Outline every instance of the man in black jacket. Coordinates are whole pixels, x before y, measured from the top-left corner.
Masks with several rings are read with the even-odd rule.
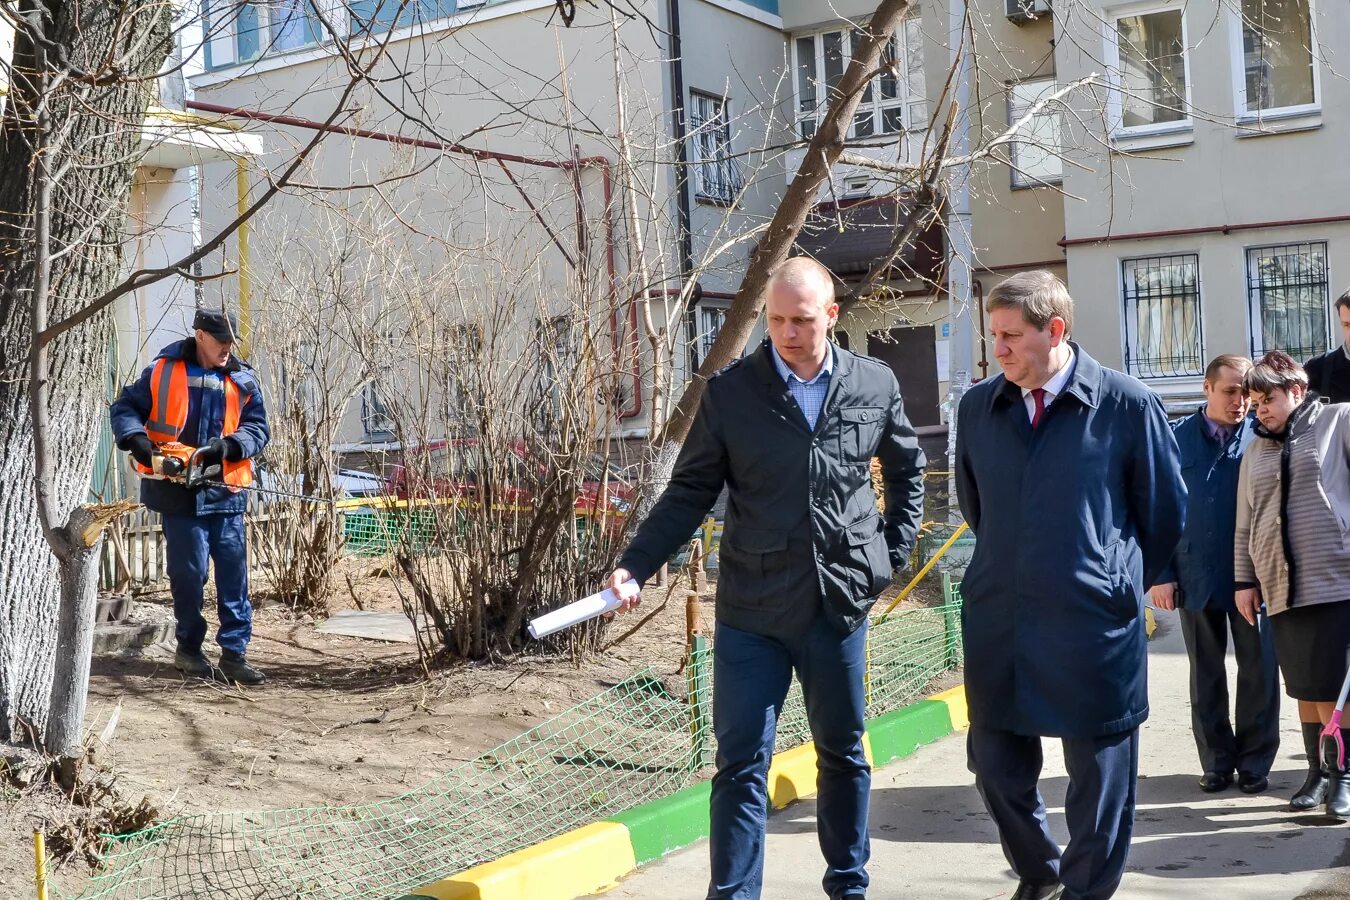
[[[922,514],[924,457],[906,416],[897,381],[887,365],[832,346],[827,337],[838,316],[832,277],[822,265],[796,257],[777,268],[767,289],[768,339],[758,350],[712,377],[667,487],[607,583],[614,589],[631,577],[641,585],[688,539],[726,485],[729,493],[725,531],[721,540],[714,648],[714,730],[718,741],[717,772],[712,783],[709,900],[756,900],[762,888],[768,771],[777,721],[794,669],[802,686],[818,759],[818,836],[827,867],[822,886],[832,900],[863,900],[867,888],[869,767],[863,752],[865,643],[869,608],[910,554]],[[870,460],[879,456],[885,480],[886,515],[879,516],[870,482]]]
[[[1335,305],[1344,341],[1326,353],[1308,360],[1304,367],[1309,379],[1309,388],[1332,403],[1350,402],[1350,291],[1346,291],[1337,299]]]

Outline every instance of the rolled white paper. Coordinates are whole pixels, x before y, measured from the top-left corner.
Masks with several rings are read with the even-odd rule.
[[[622,603],[622,596],[634,596],[641,590],[635,580],[630,580],[620,585],[620,595],[609,589],[576,601],[532,620],[527,627],[531,637],[537,640],[577,624],[581,623],[617,609]]]

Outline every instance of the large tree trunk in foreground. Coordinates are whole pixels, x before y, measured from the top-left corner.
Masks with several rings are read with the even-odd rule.
[[[45,385],[30,379],[34,314],[57,323],[115,285],[122,270],[121,244],[145,112],[170,47],[171,5],[159,0],[102,3],[28,0],[16,5],[42,40],[21,28],[15,36],[13,78],[0,127],[0,738],[37,741],[56,754],[78,755],[87,684],[99,531],[90,525],[105,518],[85,508],[97,439],[106,412],[104,385],[112,329],[106,311],[45,347]],[[39,407],[51,421],[47,441],[36,443],[29,399],[35,389],[46,395]],[[48,498],[45,535],[37,492]]]

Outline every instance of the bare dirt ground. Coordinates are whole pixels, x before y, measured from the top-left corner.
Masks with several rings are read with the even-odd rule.
[[[650,623],[606,653],[577,664],[564,657],[523,656],[495,665],[463,664],[422,677],[413,645],[320,634],[313,619],[276,606],[257,610],[250,659],[268,674],[268,684],[248,690],[183,678],[172,666],[172,648],[161,646],[94,660],[88,718],[90,734],[100,733],[120,703],[120,719],[109,745],[94,744],[96,761],[114,777],[124,797],[133,804],[146,797],[162,819],[187,813],[363,803],[401,794],[649,666],[662,676],[677,672],[684,651],[686,582],[680,582],[666,607]],[[73,815],[68,803],[52,788],[0,793],[0,898],[33,897],[32,830]],[[398,610],[398,600],[387,580],[370,574],[383,568],[377,560],[344,560],[365,610]],[[88,877],[88,865],[72,860],[55,872],[56,897],[75,896]],[[141,615],[171,617],[167,595],[139,598]],[[356,607],[340,573],[330,612]],[[938,603],[941,590],[926,583],[906,605]],[[703,592],[701,606],[705,628],[712,624],[712,589]],[[667,592],[649,587],[642,609],[650,613]],[[637,616],[623,618],[610,631],[610,641],[638,622]]]

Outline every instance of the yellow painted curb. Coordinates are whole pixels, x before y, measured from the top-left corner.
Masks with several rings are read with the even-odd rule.
[[[795,800],[812,795],[816,791],[817,760],[813,743],[809,743],[775,755],[772,759],[768,775],[768,789],[771,805],[775,808],[783,808]]]
[[[606,890],[637,866],[627,827],[617,823],[599,822],[565,834],[411,892],[412,896],[448,900],[570,900]]]
[[[932,696],[930,700],[945,703],[948,707],[953,729],[957,731],[964,730],[969,727],[969,713],[963,685]]]
[[[770,803],[776,809],[782,809],[796,800],[815,795],[817,787],[817,759],[813,742],[774,755],[772,759],[767,779]],[[873,760],[870,737],[864,733],[863,740],[864,754],[870,765]]]

